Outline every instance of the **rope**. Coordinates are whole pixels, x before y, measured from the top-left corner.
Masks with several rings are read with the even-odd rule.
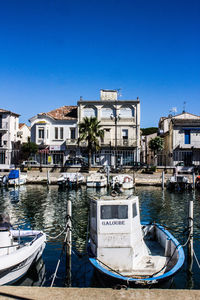
[[[47,237],[50,239],[56,239],[63,234],[67,227],[67,225],[59,234],[55,236],[51,236],[47,234]]]
[[[61,253],[57,263],[53,278],[53,279],[50,286],[51,287],[53,286],[56,276],[60,263],[65,247],[68,233],[70,229],[70,227],[67,227],[66,233],[65,236],[63,243],[63,245]]]
[[[193,253],[197,264],[199,269],[200,269],[200,264],[198,260],[195,252],[193,248]]]

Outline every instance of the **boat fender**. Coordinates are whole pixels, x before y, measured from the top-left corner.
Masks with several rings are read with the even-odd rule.
[[[114,190],[111,192],[111,196],[113,197],[116,197],[118,193]]]

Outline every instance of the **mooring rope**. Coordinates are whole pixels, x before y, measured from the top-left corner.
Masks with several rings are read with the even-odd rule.
[[[197,257],[195,252],[193,248],[193,253],[197,264],[199,269],[200,269],[200,264]]]
[[[65,247],[67,239],[68,231],[69,233],[70,228],[68,225],[67,228],[65,236],[63,243],[63,245],[61,253],[57,263],[53,278],[50,286],[51,287],[53,286],[56,276],[60,263]]]

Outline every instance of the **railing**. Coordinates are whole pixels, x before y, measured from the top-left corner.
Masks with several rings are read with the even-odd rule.
[[[0,122],[0,130],[8,130],[8,122]]]
[[[107,146],[116,147],[114,146],[121,147],[135,147],[137,146],[137,142],[136,139],[116,139],[118,140],[112,139],[103,139],[103,140],[99,142],[100,146]],[[76,139],[66,139],[66,146],[78,146],[78,140]],[[80,147],[84,147],[88,145],[87,144],[86,141],[81,141],[79,144]]]

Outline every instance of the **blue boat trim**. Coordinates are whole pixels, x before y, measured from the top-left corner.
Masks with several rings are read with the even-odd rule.
[[[172,240],[178,251],[178,255],[179,257],[177,262],[175,266],[169,271],[159,276],[156,276],[144,278],[135,278],[123,276],[116,273],[114,273],[101,266],[99,262],[98,262],[96,258],[89,257],[89,259],[92,265],[100,271],[109,276],[117,279],[124,280],[131,282],[145,282],[147,283],[151,281],[155,281],[155,282],[163,280],[168,278],[174,275],[182,266],[184,262],[185,258],[185,256],[184,251],[182,246],[172,234],[162,226],[157,223],[153,223],[152,224],[156,226],[162,231]],[[150,225],[151,223],[147,222],[142,222],[141,225]]]

